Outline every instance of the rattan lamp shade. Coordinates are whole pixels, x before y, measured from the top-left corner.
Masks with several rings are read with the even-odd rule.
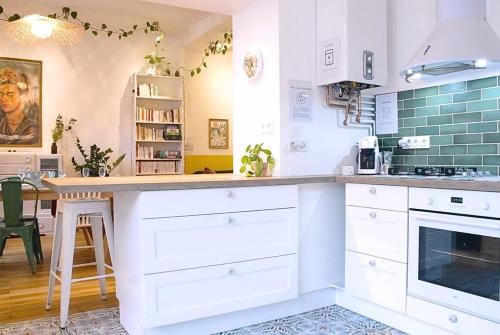
[[[54,41],[63,46],[69,46],[76,45],[83,36],[84,30],[82,26],[65,20],[54,19],[39,15],[33,14],[13,22],[6,23],[6,30],[9,36],[16,41],[25,44],[31,44],[45,39]]]

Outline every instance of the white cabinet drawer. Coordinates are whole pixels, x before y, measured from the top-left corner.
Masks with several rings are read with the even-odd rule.
[[[424,321],[453,332],[453,333],[467,335],[474,334],[493,335],[500,334],[500,324],[477,317],[442,306],[409,296],[407,297],[407,314],[412,317]]]
[[[292,299],[297,297],[297,255],[289,255],[260,260],[157,274],[145,276],[144,304],[145,308],[144,318],[146,327],[152,327],[170,324],[212,316]]]
[[[407,266],[404,264],[362,254],[346,251],[346,275],[345,282],[346,290],[349,294],[373,303],[403,313],[405,312],[406,296],[406,272]]]
[[[371,185],[363,184],[346,184],[346,205],[366,207],[390,210],[407,212],[408,208],[408,187],[394,186]]]
[[[296,207],[298,200],[298,187],[294,185],[280,186],[247,187],[231,188],[202,189],[188,190],[156,191],[146,191],[141,193],[141,206],[142,218],[154,218],[204,214],[209,214],[244,211],[272,209],[287,208]]]
[[[346,206],[346,249],[352,251],[359,252],[400,262],[407,263],[407,245],[408,217],[407,213],[358,207]]]
[[[276,256],[297,253],[297,232],[298,228],[295,208],[288,209],[246,212],[156,219],[145,219],[141,222],[143,254],[144,273],[153,273],[206,266]]]

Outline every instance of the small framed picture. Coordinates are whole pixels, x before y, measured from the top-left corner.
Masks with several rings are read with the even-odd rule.
[[[18,146],[31,147],[42,147],[42,142],[42,61],[0,57],[0,147]]]
[[[209,149],[228,149],[229,145],[229,132],[228,119],[209,119]]]

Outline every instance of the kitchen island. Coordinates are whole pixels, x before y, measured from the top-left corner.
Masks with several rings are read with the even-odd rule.
[[[120,311],[120,321],[129,334],[208,334],[231,329],[332,304],[333,297],[327,294],[312,304],[300,302],[298,260],[299,238],[299,185],[331,185],[336,180],[334,175],[314,176],[251,178],[230,175],[192,175],[182,176],[83,178],[63,178],[43,179],[43,183],[56,193],[77,192],[112,192],[114,200],[114,231],[115,243],[114,268],[116,280],[116,290]],[[294,307],[282,308],[287,301],[295,301]],[[322,196],[321,201],[332,202],[326,197]],[[306,209],[301,215],[309,215]],[[304,204],[308,199],[300,199]]]

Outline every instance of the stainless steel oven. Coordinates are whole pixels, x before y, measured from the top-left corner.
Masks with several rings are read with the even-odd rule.
[[[500,323],[500,194],[496,193],[466,191],[423,189],[410,189],[408,284],[409,295],[448,306],[495,321]]]

